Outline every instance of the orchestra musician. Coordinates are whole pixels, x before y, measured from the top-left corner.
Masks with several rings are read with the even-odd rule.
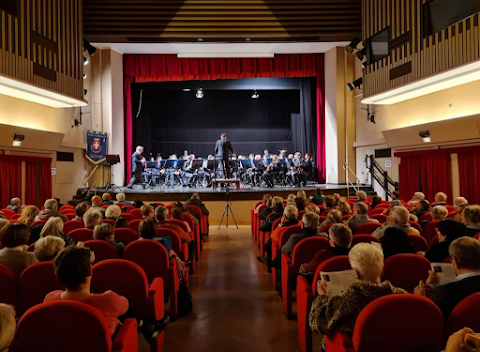
[[[182,166],[183,176],[183,186],[185,187],[189,185],[192,178],[194,174],[193,173],[193,160],[195,159],[195,155],[191,154],[187,158]]]
[[[267,187],[272,188],[274,187],[274,177],[279,174],[282,170],[282,167],[279,162],[279,158],[278,155],[273,155],[271,163],[268,165],[263,175],[264,175],[264,179],[267,184]]]
[[[304,157],[304,159],[299,168],[299,172],[298,177],[299,177],[300,185],[302,186],[306,185],[307,181],[309,181],[313,179],[313,155],[310,153],[306,153]]]
[[[143,173],[146,161],[142,154],[144,150],[143,146],[137,146],[135,151],[132,155],[132,177],[130,181],[127,186],[128,188],[132,189],[134,184],[139,183],[144,185],[143,180]]]
[[[233,155],[234,152],[232,147],[230,141],[227,140],[227,135],[224,133],[222,133],[219,140],[216,142],[215,151],[216,156],[221,158],[219,161],[219,167],[223,172],[224,178],[231,178],[231,172],[229,166],[229,150]]]

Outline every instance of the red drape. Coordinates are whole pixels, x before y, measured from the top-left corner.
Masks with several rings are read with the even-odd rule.
[[[401,158],[399,173],[399,179],[400,192],[403,199],[411,199],[414,192],[419,191],[423,192],[428,200],[433,201],[434,197],[437,192],[445,192],[451,204],[452,198],[451,173],[450,158],[450,154],[437,154],[434,155],[405,156]]]
[[[38,206],[37,191],[37,162],[31,161],[26,161],[26,174],[25,181],[26,179],[25,192],[25,204],[34,205]]]
[[[458,153],[459,180],[460,186],[460,195],[464,197],[468,200],[470,204],[480,204],[480,187],[478,187],[478,183],[480,179],[480,152],[464,152]]]
[[[11,198],[16,197],[20,197],[22,192],[21,179],[21,161],[17,160],[0,159],[0,196],[1,208],[6,207],[9,203]]]
[[[316,163],[318,170],[318,179],[321,183],[325,182],[325,125],[324,118],[325,114],[324,101],[324,54],[299,54],[277,55],[273,58],[179,58],[175,55],[154,54],[146,55],[124,55],[124,89],[126,141],[125,145],[126,175],[129,180],[131,173],[132,135],[132,117],[131,84],[141,82],[183,81],[190,80],[206,80],[252,78],[317,77],[317,97],[316,101],[317,115],[317,140]]]
[[[40,175],[39,173],[40,181],[39,185],[40,187],[40,204],[42,204],[48,199],[52,198],[52,184],[51,167],[51,163],[47,162],[40,162]]]

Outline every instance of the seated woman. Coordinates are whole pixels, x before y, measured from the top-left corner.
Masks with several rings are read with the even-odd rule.
[[[469,236],[472,237],[476,235],[476,234],[480,232],[480,205],[470,205],[463,210],[462,215],[462,222],[466,225],[465,236]]]
[[[321,230],[325,227],[331,224],[340,223],[342,223],[342,213],[337,209],[332,209],[327,215],[325,220],[320,224],[319,229]]]
[[[85,227],[86,228],[91,229],[93,230],[96,225],[100,224],[101,221],[103,216],[100,210],[99,210],[95,208],[91,208],[84,214],[83,219]]]
[[[271,214],[265,221],[264,220],[260,226],[260,231],[271,231],[273,223],[275,220],[282,217],[284,209],[283,204],[283,198],[278,196],[274,196],[276,197],[273,197],[273,214]]]
[[[267,203],[268,199],[272,199],[272,196],[269,194],[264,194],[262,198],[262,203],[259,205],[258,205],[254,211],[255,214],[259,214],[260,217],[260,215],[259,210],[260,212],[260,207],[263,205],[267,205]],[[264,207],[263,209],[265,209]],[[264,220],[263,218],[262,220]]]
[[[63,234],[63,226],[64,224],[61,218],[55,217],[51,217],[47,222],[40,233],[40,238],[48,236],[55,236],[59,237],[64,240],[66,246],[76,245],[75,244],[74,240],[69,236]]]
[[[299,212],[300,211],[305,210],[306,203],[308,199],[306,195],[306,192],[302,190],[297,191],[297,195],[294,201]]]
[[[442,220],[447,217],[448,213],[448,211],[446,207],[441,205],[437,205],[437,206],[432,207],[430,213],[431,211],[432,220],[425,220],[419,223],[422,228],[431,221],[434,220]]]
[[[350,215],[352,213],[350,205],[346,202],[339,202],[338,206],[337,204],[337,209],[341,212],[343,216],[346,215]]]
[[[329,297],[327,285],[326,281],[322,280],[318,282],[317,289],[318,295],[313,302],[309,317],[309,324],[313,332],[324,335],[340,332],[352,336],[355,323],[358,316],[364,307],[377,298],[392,294],[407,294],[405,290],[395,287],[388,281],[381,282],[381,276],[383,271],[384,263],[383,253],[372,244],[360,243],[351,248],[348,259],[358,281],[350,285],[350,286],[342,296],[333,296]]]
[[[398,200],[393,200],[391,201],[390,202],[390,206],[382,211],[382,214],[388,216],[390,213],[391,209],[392,209],[396,206],[403,206],[402,202]]]
[[[40,262],[50,261],[54,260],[59,253],[64,250],[65,245],[65,241],[61,238],[56,236],[47,236],[42,238],[41,238],[35,243],[35,247],[34,252],[36,259]]]
[[[37,261],[33,252],[27,252],[27,245],[29,238],[30,229],[27,225],[20,223],[15,223],[13,224],[9,224],[4,231],[1,239],[1,243],[6,248],[0,249],[0,264],[4,265],[11,269],[14,274],[19,278],[24,269]]]
[[[450,243],[460,237],[464,236],[466,227],[463,223],[456,221],[452,219],[444,219],[437,224],[437,229],[438,243],[435,244],[425,253],[425,257],[431,262],[442,262],[445,258],[449,256],[449,249]]]
[[[372,201],[370,205],[372,209],[373,209],[382,202],[382,198],[377,195],[376,195],[372,197]]]
[[[327,195],[324,199],[324,210],[332,209],[336,206],[337,202],[336,198],[332,195]]]
[[[15,336],[16,330],[16,317],[15,319],[16,313],[14,307],[10,305],[6,304],[0,303],[0,351],[4,352],[8,352],[11,346]]]
[[[121,215],[121,208],[117,205],[111,205],[106,209],[105,214],[105,218],[108,219],[117,220]]]
[[[22,209],[22,211],[21,215],[18,220],[30,227],[31,227],[33,223],[38,215],[40,211],[39,208],[33,205],[29,205]]]
[[[268,196],[270,196],[266,199],[265,206],[264,208],[260,210],[258,215],[259,219],[263,221],[266,220],[267,216],[271,213],[273,212],[273,196],[272,198],[269,194]]]
[[[99,310],[105,315],[111,336],[115,333],[120,324],[119,317],[125,314],[129,308],[129,304],[126,298],[111,291],[107,291],[102,294],[94,294],[90,293],[90,287],[92,275],[92,268],[91,264],[93,260],[92,252],[88,248],[84,247],[69,246],[61,253],[56,258],[54,264],[55,275],[66,287],[66,291],[54,291],[50,293],[45,297],[44,302],[60,300],[69,300],[78,301],[90,305]]]
[[[111,244],[116,247],[119,253],[119,257],[122,258],[123,256],[123,252],[125,248],[125,245],[121,242],[116,242],[115,240],[114,229],[110,224],[104,223],[102,223],[96,226],[95,226],[93,235],[94,239],[98,240],[102,240],[107,242]]]
[[[385,230],[384,235],[382,239],[382,246],[384,255],[384,259],[397,254],[404,253],[414,253],[414,248],[411,242],[407,233],[403,228],[390,227]]]
[[[184,213],[183,208],[179,207],[173,207],[170,212],[170,215],[172,219],[175,219],[180,221],[183,222],[187,229],[187,231],[189,234],[192,230],[188,222],[184,220]]]
[[[459,197],[455,198],[453,205],[456,211],[456,213],[454,219],[458,221],[462,221],[462,214],[464,209],[469,206],[468,200],[466,198],[462,197]]]
[[[317,205],[311,204],[310,204],[306,206],[305,209],[306,212],[313,212],[317,214],[318,215],[320,215],[320,209]]]
[[[140,209],[141,214],[143,219],[153,219],[154,217],[154,210],[152,206],[148,205],[142,205]]]
[[[128,221],[124,218],[119,218],[115,221],[115,225],[114,227],[115,229],[120,228],[128,228]]]

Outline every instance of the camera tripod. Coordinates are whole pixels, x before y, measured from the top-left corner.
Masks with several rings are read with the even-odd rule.
[[[233,211],[231,207],[231,202],[229,198],[230,194],[230,192],[227,188],[225,193],[226,195],[226,203],[225,207],[221,220],[218,227],[219,230],[221,226],[224,218],[226,214],[226,226],[228,229],[228,223],[229,213],[231,213],[231,217],[233,218],[236,228],[238,229],[238,226],[235,219]]]

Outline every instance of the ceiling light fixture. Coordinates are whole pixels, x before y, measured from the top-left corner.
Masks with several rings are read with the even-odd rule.
[[[429,143],[431,142],[431,138],[428,130],[424,130],[419,132],[419,135],[422,139],[424,143]]]
[[[359,37],[355,37],[346,47],[346,51],[352,54],[353,54],[355,50],[358,50],[358,46],[362,41]]]
[[[96,52],[97,48],[90,44],[89,41],[84,38],[83,45],[84,51],[85,49],[88,53],[90,57],[91,56]]]
[[[25,138],[25,136],[20,134],[15,133],[14,136],[13,143],[12,141],[12,146],[19,147],[21,147],[22,143],[22,142]]]
[[[359,88],[362,84],[363,82],[363,78],[361,77],[353,82],[347,83],[347,85],[350,91],[353,91],[355,88]]]
[[[253,99],[257,99],[259,98],[259,94],[255,89],[251,97]]]
[[[204,97],[204,93],[202,88],[199,88],[196,93],[196,98],[199,99],[203,99]]]
[[[84,61],[83,64],[85,66],[89,64],[89,58],[86,58],[84,55],[83,58]]]

